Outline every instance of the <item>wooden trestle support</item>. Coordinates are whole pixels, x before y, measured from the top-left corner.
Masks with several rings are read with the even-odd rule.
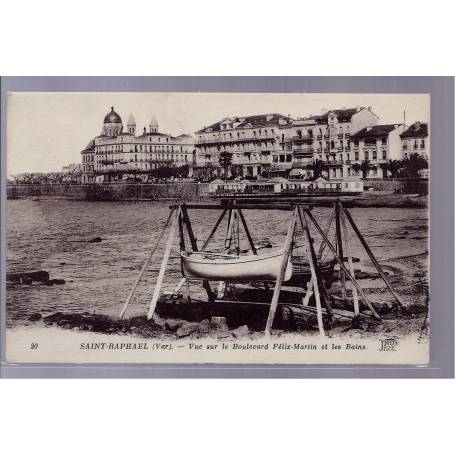
[[[199,251],[188,213],[190,209],[218,210],[222,211],[200,251],[205,251],[227,213],[228,215],[228,227],[225,239],[225,251],[230,251],[234,222],[241,223],[253,255],[258,253],[242,210],[284,210],[292,212],[284,245],[284,251],[271,302],[254,302],[270,306],[265,328],[265,334],[270,336],[275,318],[287,264],[299,231],[303,238],[306,256],[311,272],[311,279],[308,284],[301,308],[316,313],[320,335],[325,335],[324,314],[329,324],[340,311],[332,308],[330,298],[324,284],[320,267],[323,250],[327,247],[339,266],[342,299],[351,300],[348,296],[347,290],[352,292],[353,312],[342,311],[342,316],[354,317],[362,314],[359,307],[359,298],[369,308],[371,317],[380,320],[381,318],[355,277],[348,227],[348,223],[364,248],[385,284],[395,299],[395,305],[401,307],[402,301],[392,287],[387,277],[358,228],[348,210],[344,208],[339,200],[335,201],[324,231],[311,213],[312,207],[304,204],[274,203],[242,204],[234,200],[221,204],[182,204],[171,207],[170,215],[156,244],[148,256],[134,285],[120,313],[120,318],[122,318],[150,261],[160,242],[166,228],[170,224],[169,234],[154,291],[147,316],[148,320],[153,318],[161,290],[176,231],[178,226],[181,251],[186,248],[185,237],[188,238],[192,251]],[[314,227],[321,237],[321,241],[317,255],[314,249],[314,241],[311,235],[310,226]],[[202,281],[209,302],[216,302],[216,296],[207,280]],[[334,218],[335,220],[335,246],[329,239],[329,232]],[[175,288],[175,292],[179,291],[187,280],[184,276]],[[308,307],[309,299],[313,294],[316,307]],[[349,289],[346,282],[350,283]]]

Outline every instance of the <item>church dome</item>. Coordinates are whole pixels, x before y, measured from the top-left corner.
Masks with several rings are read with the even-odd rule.
[[[111,107],[111,111],[107,113],[105,117],[104,118],[104,123],[122,123],[121,117],[114,111],[114,107]]]

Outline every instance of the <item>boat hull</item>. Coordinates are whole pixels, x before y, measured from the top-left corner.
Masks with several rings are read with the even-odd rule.
[[[186,276],[196,278],[219,281],[242,281],[265,280],[276,280],[278,276],[284,252],[279,252],[266,255],[232,256],[216,257],[212,258],[208,255],[201,253],[197,253],[189,254],[182,251],[181,255],[183,270]],[[284,281],[288,281],[292,276],[292,264],[289,258],[284,277]]]

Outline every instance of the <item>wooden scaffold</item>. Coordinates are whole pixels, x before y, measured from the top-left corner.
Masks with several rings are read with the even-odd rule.
[[[387,277],[348,211],[339,200],[335,201],[326,227],[323,229],[312,214],[312,207],[306,204],[282,203],[243,203],[232,200],[220,204],[182,204],[171,206],[171,211],[154,247],[148,256],[120,313],[120,318],[123,317],[146,270],[168,227],[169,232],[157,280],[147,315],[147,319],[152,319],[161,294],[164,279],[177,229],[179,233],[179,247],[181,252],[187,249],[187,239],[192,252],[205,252],[224,219],[228,215],[227,229],[224,245],[224,253],[230,253],[232,240],[236,235],[239,240],[241,224],[252,254],[259,255],[244,215],[243,210],[279,210],[291,212],[282,254],[280,266],[274,284],[273,294],[270,302],[253,302],[257,304],[269,305],[269,309],[264,331],[266,335],[270,335],[274,322],[287,267],[298,238],[302,240],[305,252],[305,258],[310,268],[310,281],[301,284],[304,291],[302,302],[298,307],[305,312],[316,313],[319,333],[325,335],[324,317],[329,327],[335,317],[347,317],[368,316],[380,321],[381,317],[355,277],[354,262],[348,225],[352,228],[352,232],[356,235],[395,300],[395,306],[402,307],[402,301],[392,287]],[[353,311],[340,310],[333,308],[332,301],[325,286],[321,269],[322,254],[326,247],[339,267],[342,299],[353,304]],[[188,212],[190,210],[222,210],[220,215],[199,251]],[[208,303],[223,302],[224,283],[219,283],[217,294],[207,279],[202,279],[202,284],[206,292]],[[321,238],[318,254],[315,251],[311,228],[315,229]],[[189,294],[189,278],[183,276],[173,292],[177,293],[186,283]],[[329,239],[329,232],[335,219],[335,243]],[[368,313],[360,311],[360,300],[369,309]],[[314,296],[315,307],[309,305],[312,296]],[[239,254],[238,245],[235,253]]]

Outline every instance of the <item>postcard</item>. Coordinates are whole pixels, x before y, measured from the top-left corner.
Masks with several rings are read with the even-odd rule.
[[[317,93],[81,92],[9,92],[7,97],[6,272],[6,362],[14,363],[333,364],[427,365],[429,361],[429,215],[430,99],[429,94]]]

